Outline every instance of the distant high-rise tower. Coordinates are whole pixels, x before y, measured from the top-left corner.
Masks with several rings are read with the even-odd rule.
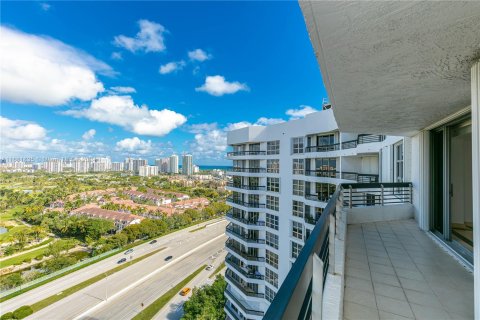
[[[169,173],[171,173],[178,174],[179,172],[179,159],[177,155],[171,155],[169,159]]]
[[[193,173],[193,159],[192,155],[187,154],[182,156],[182,174],[187,175],[192,175]]]

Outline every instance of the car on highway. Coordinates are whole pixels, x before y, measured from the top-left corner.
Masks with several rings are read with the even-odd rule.
[[[207,272],[208,271],[212,270],[214,266],[212,265],[208,265],[206,268]]]
[[[170,255],[171,256],[167,256],[164,260],[164,261],[168,261],[172,259],[174,257]]]
[[[135,250],[131,249],[129,249],[123,253],[126,255],[127,255],[133,252]]]
[[[125,258],[120,259],[117,263],[118,264],[120,264],[125,262],[128,260]]]
[[[157,240],[154,240],[150,241],[150,244],[154,244],[157,243]]]
[[[180,295],[185,296],[191,291],[191,289],[187,287],[183,289],[182,290],[180,293]]]

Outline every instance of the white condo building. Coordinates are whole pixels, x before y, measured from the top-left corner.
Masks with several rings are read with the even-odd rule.
[[[111,171],[115,171],[116,172],[120,171],[124,171],[124,163],[122,162],[112,162],[112,164]]]
[[[59,173],[63,171],[63,159],[59,159],[53,158],[48,160],[43,164],[44,170],[45,170],[50,173]]]
[[[177,155],[173,155],[169,157],[169,173],[178,174],[179,172],[179,159]]]
[[[229,237],[226,246],[228,252],[226,278],[228,286],[225,294],[228,300],[225,310],[231,319],[261,319],[320,217],[325,206],[339,183],[378,182],[382,164],[379,154],[382,146],[402,141],[402,138],[339,132],[332,110],[330,109],[310,114],[302,119],[269,126],[252,126],[228,132],[227,141],[234,151],[227,154],[233,161],[233,168],[226,173],[232,178],[227,187],[233,194],[226,202],[233,207],[226,217],[229,222],[226,233]],[[387,164],[389,159],[382,159]]]
[[[170,158],[160,158],[162,159],[157,159],[155,160],[155,164],[158,168],[159,172],[163,173],[167,173],[169,172]]]
[[[158,167],[156,166],[145,165],[139,167],[139,176],[147,177],[151,176],[155,176],[158,175]]]
[[[125,163],[124,167],[126,171],[130,171],[134,173],[135,174],[139,174],[139,167],[148,165],[147,160],[139,158],[138,159],[130,158],[126,158],[124,162]]]
[[[192,155],[187,154],[182,156],[182,174],[187,175],[191,175],[195,172],[192,171],[194,170],[193,159]]]

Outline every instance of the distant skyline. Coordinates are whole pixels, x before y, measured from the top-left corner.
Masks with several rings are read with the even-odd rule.
[[[191,153],[199,165],[226,165],[226,134],[228,130],[254,124],[266,125],[303,117],[307,113],[321,109],[322,100],[327,97],[318,67],[298,3],[293,2],[9,2],[3,2],[1,14],[1,113],[0,124],[1,158],[21,156],[50,157],[110,156],[114,162],[129,156],[145,158],[151,160],[175,154]]]

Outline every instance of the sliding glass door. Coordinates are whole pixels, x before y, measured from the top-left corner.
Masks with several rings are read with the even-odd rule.
[[[431,230],[436,234],[466,259],[473,263],[472,253],[473,249],[472,200],[472,162],[471,121],[469,117],[450,123],[431,131]]]

